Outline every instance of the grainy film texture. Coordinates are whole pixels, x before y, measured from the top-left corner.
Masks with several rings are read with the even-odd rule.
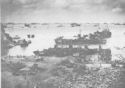
[[[125,0],[3,0],[0,1],[1,5],[1,88],[125,88]]]

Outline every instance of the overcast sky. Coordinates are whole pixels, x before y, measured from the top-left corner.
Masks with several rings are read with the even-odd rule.
[[[1,5],[2,18],[2,22],[42,22],[40,23],[49,22],[87,22],[91,22],[89,23],[96,22],[125,22],[125,0],[2,0],[0,2],[2,6]]]

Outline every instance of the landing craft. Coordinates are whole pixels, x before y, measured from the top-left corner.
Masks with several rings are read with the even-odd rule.
[[[16,45],[19,45],[24,48],[25,47],[27,47],[30,43],[31,45],[31,41],[29,41],[31,40],[27,41],[24,39],[22,40],[18,40],[20,41],[16,42]]]
[[[20,39],[20,38],[17,34],[14,38],[13,36],[13,39]]]
[[[66,39],[62,37],[64,36],[59,37],[55,39],[55,42],[57,46],[68,45],[69,46],[78,45],[82,45],[80,46],[84,45],[82,46],[87,45],[95,45],[102,44],[106,44],[106,39],[111,37],[111,32],[110,31],[105,29],[106,30],[104,30],[101,32],[97,31],[93,33],[95,34],[91,34],[91,33],[88,35],[83,35],[83,36],[80,34],[79,33],[76,37],[75,35],[76,39]]]
[[[73,56],[78,55],[76,56],[87,55],[91,55],[96,54],[100,52],[101,52],[106,53],[103,55],[101,56],[105,56],[105,54],[107,55],[109,53],[109,57],[110,55],[111,54],[109,49],[102,49],[102,51],[98,51],[98,48],[91,49],[87,47],[91,45],[93,45],[100,46],[98,45],[106,44],[106,39],[111,37],[111,32],[107,31],[109,30],[104,30],[101,32],[94,32],[94,34],[92,34],[81,36],[83,35],[79,34],[76,37],[78,38],[74,39],[64,39],[62,36],[55,39],[55,44],[54,48],[45,49],[42,51],[34,51],[34,54],[40,56],[53,56],[62,57],[69,56]],[[107,53],[105,52],[109,52],[108,53]],[[101,54],[103,53],[99,53]],[[87,37],[89,38],[86,38]]]

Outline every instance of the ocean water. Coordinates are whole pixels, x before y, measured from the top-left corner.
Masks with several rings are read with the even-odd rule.
[[[61,24],[61,26],[62,27],[58,27],[60,24],[52,24],[44,25],[40,24],[42,25],[37,25],[34,27],[28,28],[14,27],[10,28],[6,28],[6,32],[10,34],[13,38],[16,35],[20,36],[23,39],[30,40],[27,38],[27,34],[34,34],[36,38],[30,39],[33,42],[26,48],[21,48],[20,46],[16,46],[10,49],[8,55],[16,56],[17,55],[24,55],[28,56],[33,55],[33,51],[37,50],[41,50],[46,49],[52,47],[54,47],[55,41],[54,43],[54,39],[60,36],[64,36],[64,38],[74,38],[73,36],[77,35],[80,31],[81,29],[81,34],[87,34],[92,33],[98,30],[100,31],[106,28],[107,28],[107,26],[104,24],[100,24],[100,30],[98,26],[94,26],[94,24],[83,24],[79,27],[71,27],[70,24]],[[121,48],[125,47],[125,25],[120,25],[108,24],[109,31],[110,30],[112,32],[112,36],[111,38],[107,40],[107,44],[103,46],[107,48],[111,48],[112,52],[113,55],[117,54],[121,54],[125,55],[125,50],[117,50],[116,47],[120,47]],[[94,47],[93,45],[92,47]]]

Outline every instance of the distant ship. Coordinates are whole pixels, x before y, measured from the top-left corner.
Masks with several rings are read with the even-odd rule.
[[[74,27],[81,26],[81,24],[75,23],[71,23],[71,27]]]

